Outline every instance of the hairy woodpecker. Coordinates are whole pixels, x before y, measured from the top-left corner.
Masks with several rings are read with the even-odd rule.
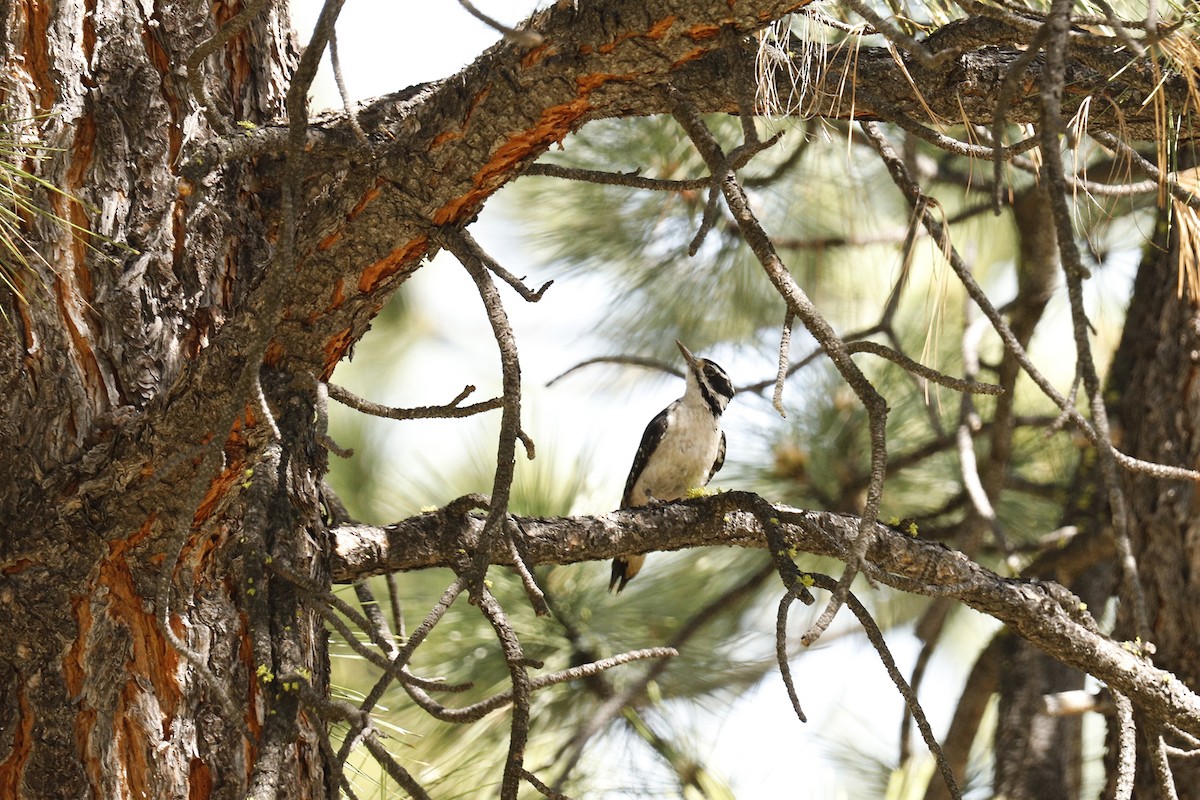
[[[713,361],[694,357],[682,343],[675,340],[687,363],[686,388],[683,396],[666,407],[649,423],[643,435],[624,489],[621,508],[641,507],[653,502],[667,502],[685,497],[689,490],[705,486],[724,463],[726,447],[725,433],[720,430],[720,417],[734,395],[734,390],[726,372]],[[609,589],[619,592],[642,569],[645,555],[631,555],[614,558]]]

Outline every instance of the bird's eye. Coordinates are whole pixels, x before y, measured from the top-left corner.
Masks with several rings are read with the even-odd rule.
[[[706,379],[713,389],[723,396],[732,398],[735,392],[727,375],[719,367],[706,365],[704,370]]]

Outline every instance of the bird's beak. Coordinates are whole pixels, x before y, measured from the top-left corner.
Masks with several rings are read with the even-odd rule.
[[[690,368],[696,371],[700,371],[701,367],[698,359],[677,339],[676,344],[686,360]]]

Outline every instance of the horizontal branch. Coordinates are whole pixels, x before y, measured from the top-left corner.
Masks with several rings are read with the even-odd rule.
[[[865,567],[873,579],[908,592],[951,597],[1002,622],[1059,661],[1095,676],[1129,697],[1146,713],[1200,736],[1200,699],[1177,679],[1098,631],[1096,624],[1077,598],[1057,583],[1003,578],[941,543],[914,538],[881,524],[871,527]],[[763,499],[749,493],[729,492],[686,501],[595,516],[552,518],[512,517],[512,522],[524,537],[522,553],[530,565],[565,564],[608,559],[618,555],[659,550],[679,550],[705,546],[767,547],[764,523],[777,524],[784,539],[799,551],[842,559],[850,552],[861,522],[857,516],[773,506],[771,520],[762,520]],[[388,526],[346,525],[333,529],[336,545],[332,568],[335,581],[346,582],[385,572],[451,566],[482,529],[485,519],[441,510],[418,515]],[[491,556],[491,564],[511,565],[509,549],[497,545]]]

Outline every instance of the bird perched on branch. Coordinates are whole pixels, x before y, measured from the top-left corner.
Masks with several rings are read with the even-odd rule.
[[[725,433],[720,429],[720,417],[734,395],[734,389],[726,372],[712,360],[695,358],[682,343],[675,340],[687,363],[686,386],[683,396],[669,405],[653,418],[645,430],[625,486],[621,508],[636,508],[655,502],[667,502],[686,497],[689,491],[705,486],[724,463],[726,447]],[[609,589],[620,592],[644,565],[645,555],[630,555],[614,558]]]

